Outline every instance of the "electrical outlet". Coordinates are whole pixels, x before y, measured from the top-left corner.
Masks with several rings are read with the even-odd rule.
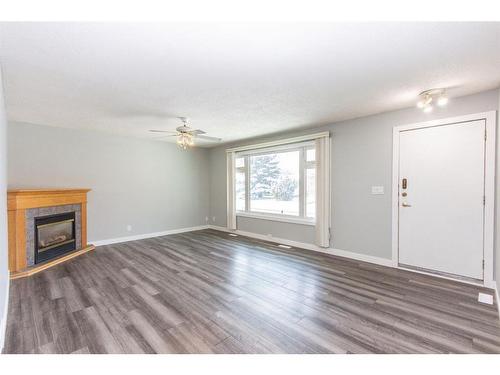
[[[132,225],[127,225],[126,229],[127,229],[128,232],[132,231]]]
[[[212,222],[215,222],[216,221],[216,217],[214,215],[212,218]]]
[[[209,221],[209,217],[207,215],[205,218],[206,223],[210,222]]]

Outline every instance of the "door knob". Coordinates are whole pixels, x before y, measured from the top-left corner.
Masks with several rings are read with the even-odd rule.
[[[413,207],[411,205],[404,202],[402,203],[402,207]]]

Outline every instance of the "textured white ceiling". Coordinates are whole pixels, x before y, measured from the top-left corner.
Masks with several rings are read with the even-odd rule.
[[[432,87],[449,87],[450,96],[460,96],[500,86],[500,23],[454,23],[218,24],[48,23],[1,23],[0,28],[0,61],[3,67],[9,120],[64,127],[96,129],[118,134],[154,138],[159,136],[148,133],[148,129],[173,129],[180,124],[175,116],[188,116],[193,126],[226,142],[285,130],[318,125],[414,105],[418,92]]]

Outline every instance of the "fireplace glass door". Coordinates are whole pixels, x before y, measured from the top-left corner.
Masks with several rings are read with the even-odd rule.
[[[35,263],[39,263],[75,249],[76,242],[75,233],[75,216],[74,212],[35,218],[35,232],[36,236],[35,251]]]

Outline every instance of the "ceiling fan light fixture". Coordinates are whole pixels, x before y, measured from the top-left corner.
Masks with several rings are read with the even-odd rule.
[[[176,143],[184,150],[195,145],[194,138],[198,138],[205,141],[214,142],[220,142],[222,138],[211,137],[206,134],[205,136],[206,132],[200,129],[192,129],[188,124],[188,119],[184,117],[179,117],[183,124],[183,125],[176,128],[175,131],[165,130],[157,130],[153,129],[149,132],[158,133],[172,133],[169,135],[165,135],[168,137],[176,137]]]
[[[189,133],[182,133],[178,135],[177,143],[181,148],[185,150],[189,147],[193,146],[194,144],[193,136]]]

